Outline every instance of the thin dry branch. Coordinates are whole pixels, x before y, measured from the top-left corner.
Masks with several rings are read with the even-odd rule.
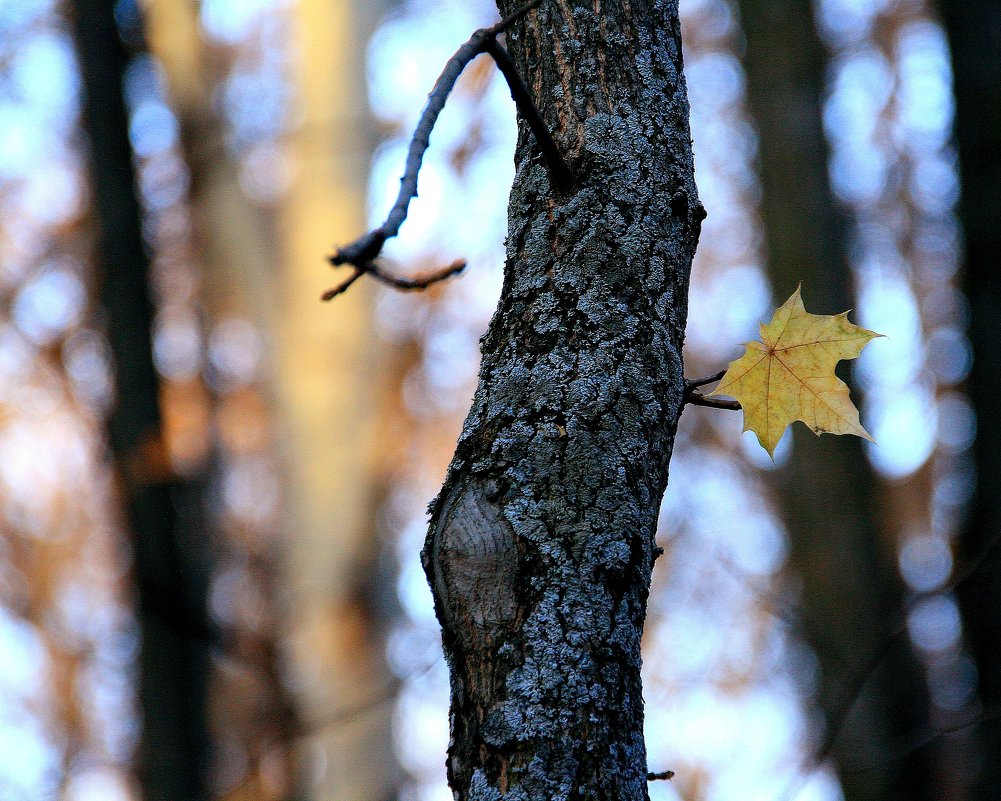
[[[863,661],[858,664],[844,684],[841,699],[835,709],[825,738],[820,747],[803,766],[800,776],[790,783],[779,801],[791,801],[807,778],[830,756],[846,723],[847,718],[872,676],[891,650],[896,641],[907,631],[907,615],[921,601],[934,596],[953,593],[981,569],[987,558],[1001,543],[1001,529],[991,537],[978,554],[959,570],[954,571],[952,579],[944,586],[936,590],[916,594],[910,598],[907,607],[894,627],[887,631],[878,647]],[[954,732],[943,727],[930,737],[929,742],[936,737]],[[958,727],[957,731],[973,724],[967,723]],[[911,750],[917,750],[922,744]]]
[[[735,400],[712,398],[707,397],[698,391],[698,388],[720,381],[723,377],[726,371],[724,370],[709,376],[696,379],[685,379],[682,405],[692,405],[729,410],[738,410],[742,408],[739,402]]]
[[[513,100],[532,131],[548,165],[554,185],[561,191],[567,190],[572,182],[572,171],[560,153],[552,136],[531,96],[508,51],[493,37],[486,40],[485,50],[494,60],[497,66],[507,81]]]
[[[434,284],[445,280],[463,271],[467,264],[466,260],[455,260],[451,265],[433,272],[411,278],[399,277],[387,272],[375,262],[369,262],[365,268],[354,267],[354,274],[339,285],[323,293],[321,300],[328,301],[347,290],[362,275],[367,273],[380,282],[401,291],[413,291],[424,290]]]
[[[736,411],[742,408],[739,402],[735,400],[713,398],[707,397],[695,391],[685,394],[684,402],[691,405]]]
[[[685,379],[685,385],[686,389],[694,389],[713,383],[718,383],[724,376],[727,370],[722,370],[718,372],[706,377],[695,379]]]
[[[981,725],[1001,721],[1001,709],[988,709],[973,718],[940,727],[930,727],[916,735],[912,735],[904,741],[891,755],[868,763],[850,766],[846,768],[846,772],[853,774],[862,773],[878,769],[886,765],[902,760],[911,754],[928,746],[940,738],[962,733]]]
[[[571,170],[562,157],[526,86],[505,49],[496,41],[496,37],[541,4],[542,0],[532,0],[493,26],[476,31],[450,58],[435,84],[411,140],[398,196],[385,221],[353,242],[337,250],[328,260],[333,266],[352,265],[354,273],[339,285],[323,293],[322,300],[328,301],[345,291],[364,274],[369,274],[383,283],[404,291],[424,289],[461,271],[466,263],[457,261],[447,268],[422,278],[409,279],[392,276],[376,265],[375,261],[387,240],[398,235],[400,228],[407,217],[410,202],[417,196],[418,177],[434,126],[460,74],[471,61],[483,53],[489,53],[506,79],[517,106],[533,131],[557,188],[565,190],[571,182]]]

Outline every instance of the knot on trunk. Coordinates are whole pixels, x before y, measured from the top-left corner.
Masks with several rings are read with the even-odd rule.
[[[494,641],[512,624],[517,612],[516,581],[518,562],[518,551],[512,526],[502,516],[499,508],[488,499],[486,489],[477,482],[472,482],[457,490],[456,498],[447,503],[431,542],[431,561],[434,589],[451,631],[460,643],[479,646],[486,640]]]

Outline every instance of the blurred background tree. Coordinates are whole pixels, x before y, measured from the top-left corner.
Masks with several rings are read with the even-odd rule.
[[[1001,31],[1001,4],[990,2],[957,3],[944,0],[939,4],[950,40],[956,105],[956,130],[962,188],[960,211],[965,243],[964,286],[969,302],[969,332],[974,356],[968,388],[978,424],[973,449],[976,476],[970,514],[961,534],[959,546],[962,561],[974,568],[958,590],[968,645],[978,673],[979,708],[986,722],[976,729],[974,757],[971,766],[975,797],[997,797],[1001,792],[1001,728],[996,721],[1001,710],[1001,631],[998,614],[1001,609],[1001,508],[1001,493],[994,478],[1001,467],[1001,416],[998,412],[1001,387],[1001,343],[998,336],[998,321],[1001,317],[1001,286],[997,268],[1001,247],[1001,109],[996,101],[1001,94],[1001,61],[997,57]]]
[[[866,753],[888,753],[896,740],[928,725],[929,713],[923,670],[907,637],[894,637],[894,629],[905,616],[906,589],[896,567],[897,530],[880,512],[885,491],[865,455],[863,441],[855,437],[820,438],[794,431],[790,455],[776,477],[777,498],[790,541],[788,569],[802,584],[799,626],[818,662],[820,674],[816,700],[825,717],[824,755],[833,755],[845,799],[943,798],[935,760],[917,751],[865,773],[853,770]],[[810,0],[744,0],[739,4],[744,33],[749,109],[758,134],[762,224],[767,275],[780,299],[803,283],[811,306],[830,313],[853,307],[854,280],[849,260],[849,219],[831,189],[827,167],[829,149],[824,137],[823,102],[827,51],[815,27]],[[844,370],[856,394],[860,387]]]
[[[381,217],[391,201],[411,129],[437,73],[457,44],[497,16],[491,2],[268,0],[1,2],[0,21],[0,799],[444,799],[447,682],[419,561],[426,501],[436,492],[476,378],[476,345],[498,293],[515,121],[506,88],[489,64],[473,64],[437,127],[411,220],[388,253],[405,273],[467,257],[464,277],[417,297],[359,286],[327,308],[316,299],[331,282],[322,257]],[[998,246],[998,15],[993,3],[941,3],[945,29],[925,1],[683,0],[682,10],[700,195],[709,211],[693,279],[686,369],[693,376],[720,370],[799,280],[820,313],[855,307],[861,323],[890,336],[868,350],[853,377],[876,448],[795,430],[771,466],[728,414],[692,408],[685,414],[662,516],[661,545],[645,643],[650,766],[676,770],[675,781],[651,785],[652,799],[990,799],[999,795],[996,522],[992,435],[998,311],[991,273]],[[966,263],[956,209],[962,175]]]

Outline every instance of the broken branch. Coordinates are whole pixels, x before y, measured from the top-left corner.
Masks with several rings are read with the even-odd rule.
[[[489,53],[506,79],[517,106],[527,121],[537,140],[552,174],[554,184],[561,189],[568,188],[571,178],[570,168],[560,155],[553,139],[507,51],[496,41],[496,37],[541,4],[542,0],[532,0],[493,26],[476,31],[450,58],[435,84],[411,140],[398,196],[385,221],[378,227],[336,251],[328,260],[334,266],[351,265],[355,271],[348,279],[323,294],[322,299],[327,301],[346,291],[363,274],[368,273],[381,282],[403,291],[424,289],[461,271],[466,263],[457,261],[447,268],[424,277],[408,279],[390,275],[374,263],[386,241],[396,236],[407,217],[410,202],[417,196],[418,177],[434,126],[459,76],[467,65],[480,54]]]

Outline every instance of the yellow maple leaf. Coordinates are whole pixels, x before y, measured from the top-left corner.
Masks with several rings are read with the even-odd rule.
[[[866,344],[881,335],[850,323],[846,312],[836,315],[814,315],[806,311],[798,290],[777,310],[769,323],[760,325],[761,341],[746,342],[746,354],[731,363],[717,387],[710,395],[728,395],[740,401],[744,417],[744,431],[752,430],[771,457],[786,427],[796,420],[802,421],[816,433],[853,434],[873,441],[861,424],[858,411],[850,399],[848,386],[835,376],[834,368],[840,360],[857,358]]]

